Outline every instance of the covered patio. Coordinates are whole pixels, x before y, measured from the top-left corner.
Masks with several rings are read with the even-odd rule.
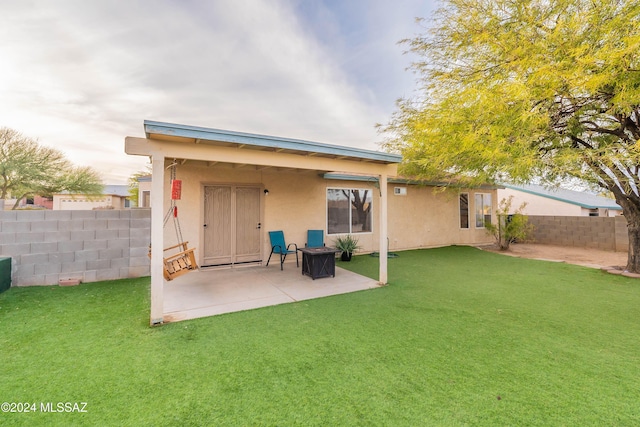
[[[205,269],[182,276],[164,284],[164,301],[163,312],[164,322],[172,322],[235,312],[341,294],[376,288],[382,286],[377,281],[337,267],[335,278],[326,278],[314,280],[301,274],[301,270],[293,263],[286,263],[284,270],[280,270],[279,263],[267,266],[250,266],[238,268],[212,269]]]
[[[387,283],[388,219],[388,178],[396,176],[400,155],[299,140],[169,123],[144,121],[146,138],[126,137],[125,153],[149,157],[152,164],[151,207],[151,324],[223,313],[365,289]],[[286,265],[284,272],[272,267],[244,268],[247,263],[263,264],[272,249],[266,231],[283,230],[288,243],[295,242],[302,248],[310,229],[323,229],[329,247],[339,234],[358,233],[362,252],[380,251],[378,281],[365,280],[364,286],[360,279],[341,269],[335,278],[312,281],[302,276],[300,269]],[[162,249],[188,240],[195,253],[198,266],[227,266],[231,268],[192,272],[168,283],[163,276],[164,264]],[[176,174],[182,196],[177,198],[182,218],[179,235],[174,241],[162,218],[174,199],[171,182]],[[344,176],[361,178],[356,185],[344,180]]]

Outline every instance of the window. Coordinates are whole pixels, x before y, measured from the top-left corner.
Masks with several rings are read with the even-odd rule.
[[[460,228],[467,229],[469,228],[469,197],[468,193],[461,193],[459,197],[459,208],[460,224]]]
[[[371,190],[359,189],[327,189],[327,226],[328,234],[349,233],[363,233],[372,231],[372,199]]]
[[[491,224],[492,208],[491,198],[491,194],[481,193],[475,194],[475,220],[477,228],[484,228],[486,224]]]

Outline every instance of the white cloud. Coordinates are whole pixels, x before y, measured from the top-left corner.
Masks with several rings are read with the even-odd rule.
[[[343,17],[330,7],[319,7],[320,15],[303,17],[298,2],[283,0],[215,1],[128,1],[5,1],[0,8],[4,23],[0,28],[0,58],[0,125],[14,128],[47,144],[63,149],[75,163],[97,167],[108,183],[123,183],[131,173],[144,168],[145,159],[124,155],[124,136],[143,136],[142,121],[148,119],[313,140],[373,149],[378,138],[374,125],[389,113],[388,99],[381,107],[377,93],[386,86],[384,70],[388,68],[389,48],[396,40],[382,42],[386,30],[394,38],[399,31],[365,27],[383,22],[384,10],[379,2],[369,9],[365,1],[359,7],[373,17],[356,23],[362,40],[345,39]],[[310,18],[317,25],[310,28]]]

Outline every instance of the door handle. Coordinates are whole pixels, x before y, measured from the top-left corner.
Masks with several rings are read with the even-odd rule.
[[[208,224],[204,224],[203,227],[206,228],[207,228]]]
[[[259,229],[261,229],[261,223],[258,223],[256,228]]]

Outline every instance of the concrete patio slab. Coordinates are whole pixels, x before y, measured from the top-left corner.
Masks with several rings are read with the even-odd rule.
[[[164,284],[164,323],[210,316],[311,299],[380,287],[378,281],[336,267],[336,278],[325,278],[313,280],[309,277],[301,275],[301,269],[292,264],[286,263],[282,272],[278,263],[269,267],[257,266],[201,270],[184,275]]]

